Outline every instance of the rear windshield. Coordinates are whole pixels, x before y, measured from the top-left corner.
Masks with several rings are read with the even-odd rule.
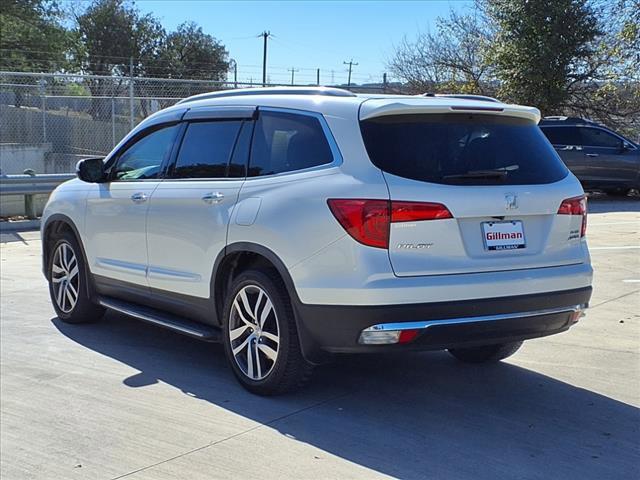
[[[369,157],[376,166],[386,172],[406,178],[428,182],[447,184],[480,185],[512,185],[552,183],[565,177],[568,171],[551,145],[535,123],[525,119],[482,114],[421,114],[409,115],[384,116],[361,122],[361,130]]]

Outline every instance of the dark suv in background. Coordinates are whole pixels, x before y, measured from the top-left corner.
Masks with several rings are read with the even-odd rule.
[[[567,166],[580,181],[585,189],[592,189],[601,190],[610,194],[626,194],[633,190],[640,190],[640,146],[617,133],[605,127],[594,122],[578,118],[555,116],[542,119],[539,126],[557,151]]]

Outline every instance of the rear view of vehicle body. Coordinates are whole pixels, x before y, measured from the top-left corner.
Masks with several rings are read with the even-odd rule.
[[[78,322],[99,314],[96,303],[201,338],[222,340],[236,378],[249,390],[266,395],[292,389],[308,378],[310,367],[337,353],[446,349],[463,361],[501,360],[516,351],[523,340],[562,332],[576,322],[590,299],[592,274],[586,242],[586,201],[579,182],[570,174],[537,126],[539,115],[536,109],[473,99],[449,97],[362,96],[335,89],[258,89],[193,97],[147,119],[102,162],[80,164],[80,180],[64,184],[50,199],[43,224],[45,274],[50,281],[53,301],[60,318]],[[65,301],[68,283],[76,294],[72,309]],[[72,277],[76,263],[83,267]]]
[[[631,191],[640,191],[640,147],[635,143],[615,132],[597,123],[577,118],[567,117],[546,117],[539,123],[543,132],[554,146],[565,163],[587,189],[601,190],[611,194],[626,194]]]

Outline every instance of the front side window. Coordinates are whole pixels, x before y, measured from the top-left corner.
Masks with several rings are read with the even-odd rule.
[[[565,177],[568,171],[553,148],[535,123],[529,120],[511,117],[481,114],[408,114],[406,115],[383,116],[361,122],[362,135],[369,156],[374,165],[386,172],[409,179],[444,184],[487,185],[512,185],[552,183]]]
[[[613,148],[622,148],[622,140],[619,138],[603,130],[595,128],[582,128],[581,131],[583,139],[583,145],[587,146]]]
[[[545,135],[553,145],[562,145],[577,146],[583,144],[577,127],[558,127],[541,127],[541,129]]]
[[[189,124],[184,136],[172,175],[173,178],[222,178],[228,175],[229,163],[239,131],[242,125],[242,121],[211,121],[193,123]]]
[[[177,125],[172,125],[155,130],[141,138],[127,148],[119,156],[111,172],[111,179],[115,181],[119,181],[153,179],[158,178],[161,168],[163,162],[167,160],[171,152],[179,126]]]
[[[268,175],[294,171],[332,163],[333,155],[319,119],[314,116],[284,112],[262,111],[255,127],[248,176],[252,177]]]

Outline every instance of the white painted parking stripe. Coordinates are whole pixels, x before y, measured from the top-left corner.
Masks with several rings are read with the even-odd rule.
[[[589,247],[590,252],[591,251],[596,250],[613,250],[634,249],[640,249],[640,245],[638,246],[614,246],[594,247]]]
[[[626,279],[622,281],[625,283],[640,283],[640,279]]]
[[[640,225],[640,221],[630,221],[610,222],[601,222],[603,223],[597,222],[593,222],[593,221],[589,223],[589,227],[598,226],[620,225],[633,224]]]

